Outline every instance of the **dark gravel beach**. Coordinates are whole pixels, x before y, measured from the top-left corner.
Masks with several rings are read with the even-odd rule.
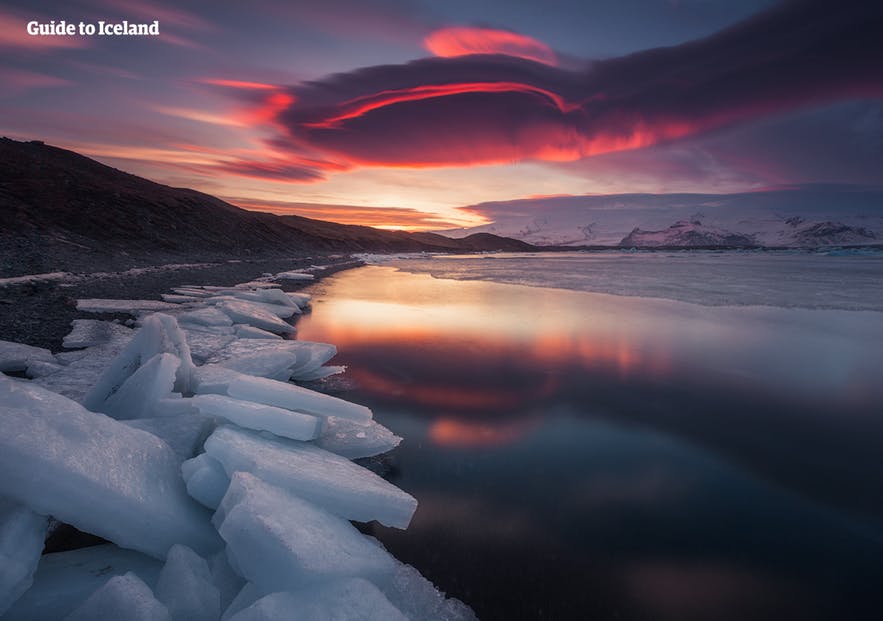
[[[160,299],[161,294],[170,293],[171,288],[186,284],[226,286],[249,281],[264,274],[308,268],[314,265],[329,266],[314,272],[316,280],[334,272],[359,266],[360,262],[346,255],[312,255],[300,257],[243,260],[232,262],[206,263],[188,267],[166,266],[160,269],[138,272],[107,272],[90,277],[90,273],[100,272],[77,273],[73,280],[46,280],[0,285],[0,340],[14,341],[57,351],[62,350],[62,339],[70,330],[71,320],[79,318],[114,318],[113,314],[84,313],[76,309],[76,300],[86,298],[143,299]],[[282,288],[287,291],[299,289],[311,283],[295,281],[281,281]],[[129,317],[120,315],[121,320]]]

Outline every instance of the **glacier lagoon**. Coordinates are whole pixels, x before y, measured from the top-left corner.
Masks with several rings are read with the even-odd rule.
[[[335,363],[349,365],[336,386],[342,397],[371,407],[380,422],[405,439],[388,464],[388,479],[421,500],[407,533],[378,527],[373,532],[397,558],[415,566],[449,595],[469,603],[481,619],[782,619],[877,618],[883,609],[883,462],[880,447],[883,442],[883,255],[826,256],[802,253],[708,253],[619,253],[408,258],[336,274],[311,288],[316,312],[298,321],[299,339],[337,344]]]

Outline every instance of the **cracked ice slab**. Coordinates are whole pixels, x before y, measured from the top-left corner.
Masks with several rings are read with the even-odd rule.
[[[295,329],[292,325],[287,323],[274,314],[266,310],[257,304],[237,299],[230,298],[219,302],[217,306],[220,310],[227,314],[233,322],[245,324],[264,330],[276,333],[295,333]]]
[[[172,544],[181,543],[204,553],[212,551],[220,543],[208,520],[207,512],[187,495],[179,470],[179,459],[168,445],[149,433],[130,427],[101,414],[90,412],[72,400],[35,386],[0,378],[0,402],[4,431],[0,436],[0,494],[23,504],[40,514],[51,515],[82,530],[158,558],[164,558]]]
[[[229,426],[218,427],[205,443],[206,452],[221,463],[229,477],[238,471],[249,472],[262,479],[343,518],[364,522],[375,520],[385,525],[403,529],[407,527],[417,506],[416,499],[372,472],[343,457],[308,443],[279,438]]]
[[[227,386],[227,394],[233,398],[265,404],[324,417],[332,416],[348,419],[366,426],[374,416],[369,408],[285,382],[259,377],[240,374],[231,380]]]
[[[268,431],[276,435],[297,440],[309,441],[318,437],[321,430],[321,418],[299,412],[252,402],[239,400],[216,394],[195,395],[190,401],[202,415],[219,417],[243,427],[260,431]]]
[[[233,566],[248,580],[267,592],[300,588],[307,584],[338,578],[355,576],[368,578],[389,575],[395,571],[397,561],[379,545],[362,535],[349,522],[248,473],[238,472],[234,476],[215,518],[219,532],[227,543],[227,552]]]

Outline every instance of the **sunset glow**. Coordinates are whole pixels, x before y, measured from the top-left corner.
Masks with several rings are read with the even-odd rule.
[[[24,31],[28,20],[48,18],[17,1],[0,11],[0,48],[3,52],[0,132],[17,139],[37,139],[70,148],[149,179],[236,199],[241,207],[400,230],[433,230],[486,223],[469,205],[544,195],[576,195],[627,192],[734,192],[806,182],[875,183],[860,145],[875,144],[883,87],[875,9],[869,5],[841,10],[836,21],[812,3],[775,4],[766,0],[700,9],[689,2],[647,4],[643,15],[655,24],[652,37],[621,9],[598,11],[575,4],[539,20],[521,7],[486,8],[483,15],[454,6],[427,12],[340,4],[296,10],[275,0],[262,1],[262,10],[208,13],[188,4],[173,6],[163,1],[130,0],[124,3],[100,3],[103,20],[160,19],[163,35],[148,41],[115,41],[92,37],[31,37]],[[97,12],[92,3],[74,2],[49,19],[93,19]],[[836,115],[837,104],[864,105],[865,125],[849,124]],[[801,148],[806,139],[825,143],[826,149]],[[825,50],[813,60],[806,49]],[[815,122],[799,121],[810,110]]]

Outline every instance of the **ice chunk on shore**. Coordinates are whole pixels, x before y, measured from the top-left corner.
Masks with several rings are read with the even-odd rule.
[[[268,431],[278,436],[299,440],[309,441],[318,437],[321,429],[321,420],[311,415],[285,409],[237,399],[217,394],[197,395],[190,400],[201,414],[223,418],[240,426],[261,431]]]
[[[35,513],[23,505],[0,498],[0,616],[31,586],[44,544],[48,526],[48,518]]]
[[[277,280],[287,280],[306,281],[310,281],[314,280],[314,275],[302,272],[294,271],[287,271],[285,272],[278,273],[273,277]]]
[[[203,453],[185,462],[181,466],[182,473],[188,493],[196,500],[205,506],[214,509],[218,507],[229,485],[230,480],[221,463],[206,453]]]
[[[282,349],[278,350],[267,350],[228,359],[217,364],[246,375],[269,378],[284,382],[288,381],[292,375],[291,367],[296,366],[298,362],[298,354],[290,350]]]
[[[217,425],[216,418],[199,414],[194,408],[193,412],[176,416],[163,416],[123,421],[126,425],[149,432],[169,445],[181,461],[190,459],[201,451],[205,440],[214,430]],[[177,399],[183,403],[189,403],[190,399]]]
[[[49,350],[18,343],[8,341],[0,340],[0,372],[10,372],[25,371],[32,362],[40,362],[57,363],[55,356]]]
[[[219,591],[220,597],[220,606],[221,610],[226,612],[237,595],[241,591],[245,584],[244,579],[231,568],[225,549],[210,557],[209,562],[213,582]]]
[[[367,577],[391,574],[397,563],[387,552],[357,531],[349,522],[246,473],[240,472],[235,474],[216,517],[221,535],[227,543],[227,552],[232,564],[249,580],[268,592],[296,589],[331,578],[356,576]]]
[[[313,297],[308,294],[293,292],[286,292],[286,295],[296,304],[303,310],[309,305],[312,298]]]
[[[90,312],[101,313],[105,312],[112,313],[125,313],[134,314],[140,312],[154,312],[158,311],[178,309],[179,305],[167,302],[155,300],[139,300],[135,299],[131,300],[121,299],[101,299],[96,298],[92,299],[78,299],[76,309],[85,312]]]
[[[410,621],[479,621],[472,608],[455,598],[448,598],[412,566],[399,563],[394,573],[375,580],[376,584],[392,604],[396,606]]]
[[[217,308],[213,307],[205,307],[183,313],[177,316],[178,324],[192,324],[208,326],[231,326],[233,322],[228,315]]]
[[[406,528],[417,506],[417,501],[411,496],[370,471],[340,456],[308,443],[283,439],[229,426],[218,427],[205,443],[205,451],[220,462],[230,477],[237,471],[249,472],[267,482],[282,488],[343,518],[364,522],[375,520],[388,526]]]
[[[169,353],[176,355],[181,362],[175,374],[174,391],[184,394],[191,394],[192,373],[194,368],[188,343],[176,320],[168,315],[157,313],[146,318],[142,326],[118,357],[111,362],[91,391],[84,398],[83,403],[89,410],[100,411],[102,407],[141,366],[158,354]]]
[[[287,375],[296,380],[315,379],[316,375],[326,376],[341,368],[336,366],[327,372],[322,366],[337,354],[337,348],[331,344],[306,341],[282,340],[278,341],[245,342],[233,341],[217,351],[207,361],[225,366],[249,375],[280,378],[283,369],[291,372]]]
[[[166,563],[161,572],[157,582],[155,592],[156,598],[166,606],[172,621],[216,621],[220,615],[220,594],[213,581],[207,561],[185,546],[175,545],[170,549]]]
[[[91,412],[67,398],[38,387],[0,377],[0,408],[4,429],[0,437],[0,494],[24,504],[36,512],[52,516],[103,538],[163,559],[173,543],[184,543],[201,552],[209,552],[219,544],[204,509],[188,496],[180,476],[178,457],[166,444],[151,434],[128,426],[104,415]]]
[[[38,378],[34,383],[75,400],[81,402],[113,361],[127,346],[132,339],[134,331],[127,327],[116,323],[96,320],[74,320],[70,340],[64,339],[71,346],[88,345],[87,349],[60,353],[55,356],[63,366],[55,372]]]
[[[181,364],[180,358],[172,354],[162,353],[154,356],[141,366],[119,386],[117,390],[98,407],[99,411],[119,420],[146,418],[156,415],[156,404],[162,399],[170,395],[173,389],[177,371]]]
[[[66,621],[94,621],[100,619],[117,619],[129,621],[171,621],[167,608],[155,598],[150,588],[135,573],[128,573],[121,576],[115,576],[95,592],[80,606],[63,620]]]
[[[236,336],[243,339],[257,339],[280,340],[283,338],[282,337],[271,332],[243,324],[236,324],[234,327]]]
[[[44,555],[40,560],[32,587],[16,602],[2,618],[6,621],[29,621],[61,619],[85,601],[88,596],[107,582],[110,577],[122,575],[130,571],[135,573],[149,586],[155,584],[162,566],[157,560],[134,551],[123,549],[111,544],[105,544],[69,551]]]
[[[403,439],[375,421],[371,421],[368,425],[360,425],[348,420],[334,417],[328,417],[322,435],[316,440],[315,444],[324,449],[350,459],[369,457],[385,453],[393,449],[399,445]]]
[[[332,582],[318,587],[294,591],[273,593],[260,599],[250,606],[231,617],[229,621],[286,621],[291,618],[292,611],[297,611],[297,621],[326,621],[332,619],[336,621],[409,621],[372,583],[360,578],[352,578]]]
[[[230,299],[219,303],[218,308],[228,315],[236,323],[241,323],[272,332],[286,334],[295,333],[295,328],[278,317],[256,304],[240,300]]]
[[[256,402],[325,417],[330,416],[352,420],[358,423],[367,424],[372,418],[372,411],[366,407],[295,385],[264,378],[241,375],[230,381],[227,389],[228,395],[238,399]]]

